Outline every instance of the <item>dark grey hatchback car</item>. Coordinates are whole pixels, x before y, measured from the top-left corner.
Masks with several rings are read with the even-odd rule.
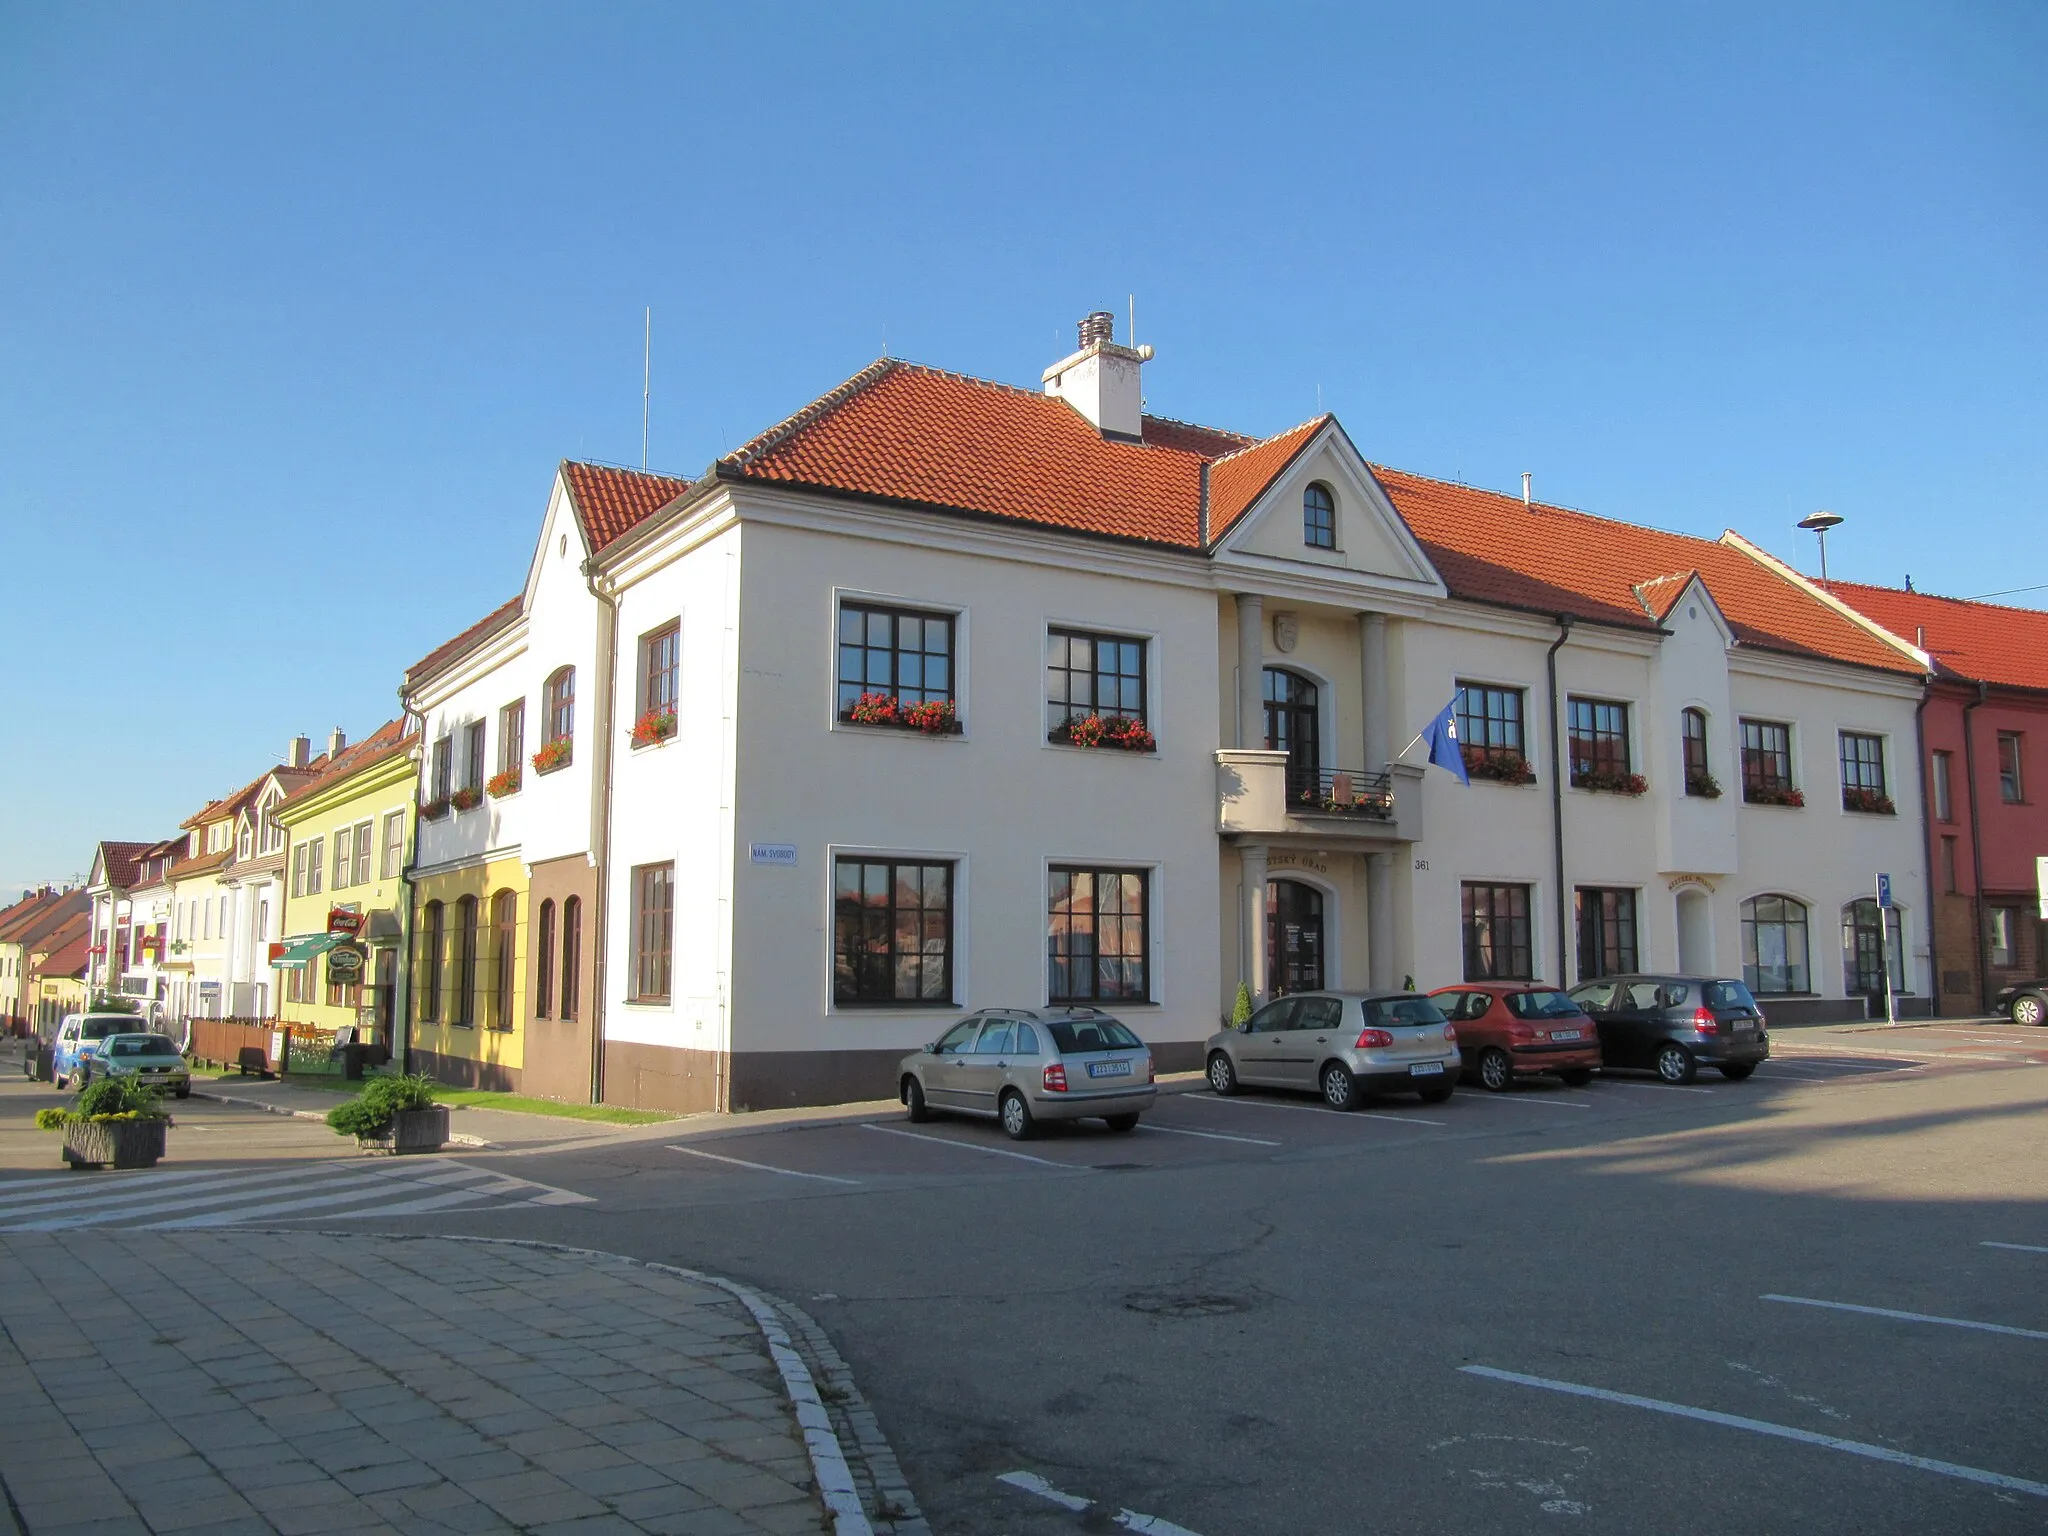
[[[1680,1085],[1692,1083],[1700,1065],[1713,1065],[1729,1080],[1745,1080],[1770,1053],[1764,1014],[1742,981],[1725,978],[1633,974],[1609,977],[1572,988],[1569,995],[1596,1023],[1604,1069],[1635,1068],[1654,1070],[1663,1081]]]

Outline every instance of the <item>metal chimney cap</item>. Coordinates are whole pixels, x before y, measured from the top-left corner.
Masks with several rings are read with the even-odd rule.
[[[1837,526],[1845,520],[1842,515],[1821,509],[1800,520],[1796,526],[1802,530],[1824,532]]]

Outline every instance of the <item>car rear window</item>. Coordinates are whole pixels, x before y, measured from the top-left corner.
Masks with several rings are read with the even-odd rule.
[[[1432,1000],[1423,997],[1367,1001],[1363,1003],[1369,1022],[1379,1027],[1410,1027],[1442,1024],[1446,1022],[1444,1014]]]
[[[1048,1020],[1045,1025],[1061,1054],[1142,1047],[1142,1042],[1123,1024],[1111,1017],[1084,1021]]]
[[[1718,1011],[1742,1009],[1754,1012],[1757,1008],[1756,1002],[1744,983],[1732,981],[1716,981],[1706,983],[1703,990],[1706,1005]]]
[[[108,1019],[88,1019],[82,1024],[81,1037],[85,1039],[103,1040],[110,1035],[126,1033],[134,1021],[127,1019],[112,1020]]]
[[[1577,1015],[1581,1010],[1571,998],[1556,990],[1541,990],[1509,994],[1506,1001],[1510,1013],[1519,1018],[1549,1018]]]

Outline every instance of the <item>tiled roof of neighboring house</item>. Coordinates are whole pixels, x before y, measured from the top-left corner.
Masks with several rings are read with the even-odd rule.
[[[77,977],[83,974],[88,958],[90,934],[86,932],[77,935],[65,943],[63,947],[48,955],[36,968],[38,978]]]
[[[169,878],[175,881],[193,878],[215,871],[225,866],[232,858],[234,850],[230,847],[178,862],[172,866],[169,872]]]
[[[81,889],[67,892],[41,892],[0,914],[0,942],[30,943],[40,938],[57,926],[89,911],[89,896]]]
[[[519,614],[524,593],[513,597],[406,669],[405,686],[409,689],[449,664],[475,645],[511,622]]]
[[[1212,541],[1226,533],[1315,435],[1334,418],[1325,414],[1269,439],[1247,446],[1215,462],[1209,471],[1209,530]]]
[[[54,953],[82,936],[89,934],[91,919],[88,911],[78,910],[64,917],[52,928],[27,944],[28,956],[32,964],[36,955]]]
[[[1375,465],[1372,470],[1456,597],[1634,629],[1659,627],[1635,587],[1675,572],[1697,571],[1741,643],[1763,649],[1917,675],[1921,670],[1914,660],[1731,544],[1649,529],[1544,504],[1525,505],[1520,497],[1439,481]]]
[[[19,919],[31,913],[51,898],[52,893],[47,890],[38,890],[26,894],[19,900],[0,910],[0,942],[5,940],[9,926]]]
[[[210,804],[180,823],[181,828],[194,828],[233,817],[254,799],[274,770],[267,769],[251,781]]]
[[[137,875],[137,859],[153,845],[148,843],[104,841],[99,844],[99,862],[102,866],[104,876],[110,885],[124,889],[133,886]]]
[[[1823,590],[1906,642],[1919,643],[1916,637],[1924,629],[1924,646],[1943,673],[2002,686],[2048,690],[2048,611],[2015,608],[1844,581],[1829,581]]]
[[[319,774],[293,791],[279,806],[280,810],[296,805],[351,775],[410,749],[416,737],[407,733],[407,721],[401,717],[387,722],[362,740],[345,749]]]
[[[613,466],[565,460],[560,467],[590,550],[595,553],[691,488],[689,480]]]

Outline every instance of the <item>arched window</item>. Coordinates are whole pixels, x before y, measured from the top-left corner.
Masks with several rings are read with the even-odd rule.
[[[1320,482],[1313,482],[1305,489],[1303,498],[1304,540],[1306,546],[1334,550],[1334,497],[1328,486]]]
[[[1741,906],[1744,979],[1751,991],[1760,995],[1808,993],[1810,989],[1807,907],[1793,897],[1771,894],[1747,899]]]
[[[571,896],[564,901],[562,912],[560,999],[559,1017],[565,1021],[573,1021],[577,1018],[579,1001],[580,936],[581,901],[579,897]]]
[[[1266,668],[1263,679],[1267,749],[1288,751],[1287,786],[1291,798],[1313,797],[1319,786],[1319,696],[1316,684],[1297,673],[1277,668]]]
[[[453,950],[454,997],[450,1012],[450,1023],[462,1026],[473,1026],[476,1021],[476,1004],[479,925],[478,901],[474,895],[465,895],[458,901]]]
[[[1681,732],[1685,793],[1694,796],[1716,797],[1720,787],[1709,772],[1707,750],[1707,720],[1704,710],[1689,706],[1681,712]]]
[[[574,730],[575,674],[573,666],[565,666],[555,671],[545,682],[543,692],[543,746],[558,742],[567,743],[572,740]]]
[[[494,969],[491,988],[490,1027],[505,1030],[513,1029],[516,994],[517,894],[510,890],[501,890],[491,900],[491,919],[493,930]]]
[[[417,1001],[417,1016],[423,1022],[434,1022],[439,1020],[444,950],[444,908],[440,901],[429,901],[423,908],[419,944],[419,995]]]
[[[534,1013],[536,1018],[549,1018],[552,1003],[555,962],[555,903],[549,898],[541,903],[536,919],[536,934],[534,946],[537,966]]]

